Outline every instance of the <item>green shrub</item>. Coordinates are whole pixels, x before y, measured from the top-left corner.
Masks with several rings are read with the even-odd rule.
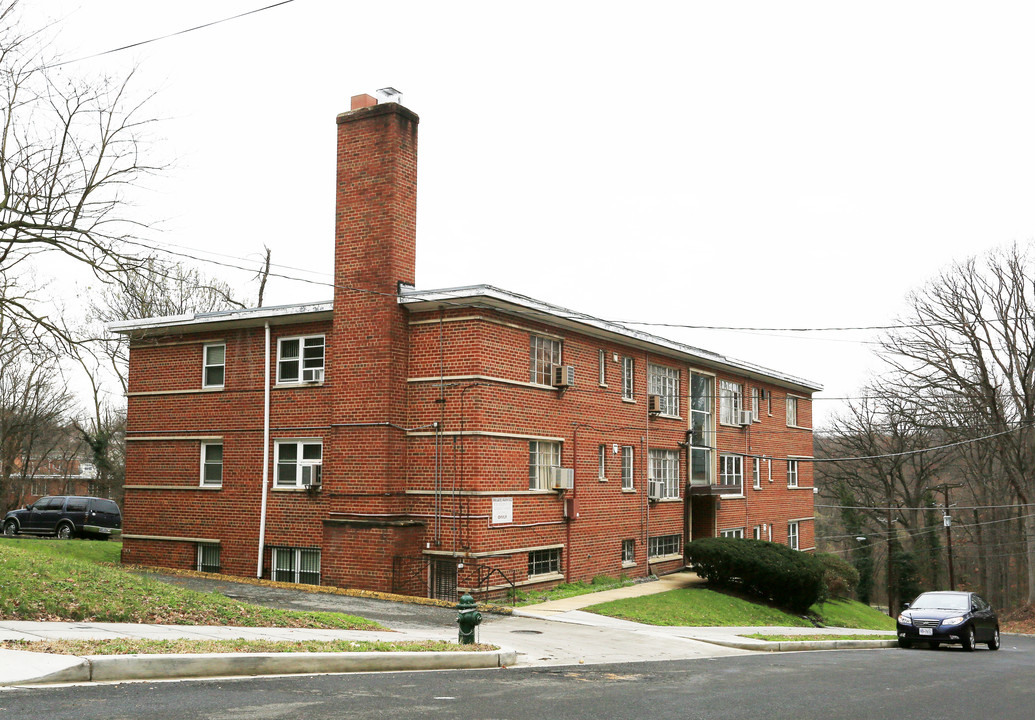
[[[688,543],[685,550],[692,568],[697,574],[711,583],[746,593],[797,613],[806,613],[810,606],[822,598],[824,590],[824,569],[822,563],[812,555],[794,550],[784,545],[765,541],[727,538],[706,538]]]
[[[860,577],[859,571],[852,564],[832,553],[818,553],[814,555],[822,564],[824,569],[824,582],[826,593],[826,598],[846,598],[850,597],[854,589],[858,585]]]

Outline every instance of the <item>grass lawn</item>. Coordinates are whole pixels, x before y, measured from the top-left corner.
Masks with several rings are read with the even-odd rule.
[[[384,629],[378,624],[363,618],[337,613],[276,610],[240,602],[215,593],[200,593],[132,574],[117,566],[121,543],[80,540],[63,541],[25,538],[0,540],[0,619],[14,620],[89,622],[120,622],[165,624],[346,629]]]
[[[646,624],[665,626],[776,626],[809,627],[813,625],[809,620],[778,609],[704,587],[689,587],[652,595],[613,601],[584,608],[586,611]],[[857,602],[837,600],[813,606],[812,611],[824,625],[883,630],[895,628],[892,619]]]
[[[617,578],[602,575],[593,578],[590,582],[582,581],[561,584],[547,590],[514,590],[514,604],[520,606],[534,604],[608,590],[623,587],[634,584],[633,580],[625,577]]]

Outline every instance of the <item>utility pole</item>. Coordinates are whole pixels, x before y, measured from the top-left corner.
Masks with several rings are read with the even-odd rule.
[[[955,584],[953,552],[951,528],[950,501],[949,490],[953,488],[957,488],[962,486],[962,484],[955,484],[942,483],[942,484],[929,487],[928,490],[942,490],[944,498],[943,523],[945,528],[947,553],[947,560],[949,580],[949,589],[955,592]]]

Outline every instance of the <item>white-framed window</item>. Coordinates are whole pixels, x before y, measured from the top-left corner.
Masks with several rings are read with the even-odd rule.
[[[273,547],[271,556],[272,568],[271,576],[274,581],[316,585],[320,585],[321,573],[321,554],[319,549],[283,547]]]
[[[681,539],[681,534],[679,534],[649,537],[649,543],[648,553],[651,558],[682,554]]]
[[[720,455],[720,470],[719,481],[720,485],[727,486],[731,488],[735,488],[739,492],[743,486],[743,457],[739,455]]]
[[[773,414],[772,407],[772,390],[762,390],[764,400],[765,400],[767,408],[767,415],[771,418]]]
[[[729,538],[744,539],[744,528],[735,528],[733,529],[726,529],[720,531],[720,537]]]
[[[712,453],[714,424],[713,420],[714,398],[714,378],[708,375],[690,372],[690,446],[690,482],[695,485],[710,485],[712,481]]]
[[[600,387],[607,387],[606,380],[606,374],[605,370],[606,366],[606,352],[602,349],[598,351],[598,382]]]
[[[622,396],[623,400],[634,400],[634,369],[635,365],[634,358],[629,356],[622,357]]]
[[[312,336],[280,338],[278,342],[277,373],[277,383],[318,382],[324,380],[325,358],[325,338],[322,334]]]
[[[664,482],[664,491],[663,498],[676,498],[680,497],[679,488],[679,454],[678,450],[651,449],[649,454],[650,472],[650,479]]]
[[[790,521],[788,524],[788,544],[792,549],[797,550],[799,549],[799,525],[798,521]]]
[[[635,565],[635,539],[626,539],[622,541],[622,563],[623,567],[627,567]]]
[[[204,487],[221,487],[223,476],[223,442],[202,442],[201,447],[201,473],[200,484]]]
[[[787,481],[788,487],[794,488],[798,487],[798,460],[792,459],[787,460]]]
[[[598,480],[606,480],[606,445],[602,444],[598,446]]]
[[[762,530],[761,526],[755,525],[752,531],[752,539],[757,540],[763,540],[762,534]]]
[[[756,457],[752,459],[752,471],[753,487],[756,491],[761,489],[761,458]]]
[[[47,495],[48,490],[48,484],[47,480],[33,477],[31,481],[31,494],[38,497]]]
[[[621,468],[622,490],[634,490],[634,446],[623,446],[621,449]]]
[[[298,440],[275,440],[275,454],[276,472],[274,486],[285,488],[300,488],[310,485],[319,485],[322,479],[322,441],[318,439],[310,439]]]
[[[211,543],[197,543],[196,568],[199,572],[220,573],[221,569],[220,557],[221,553],[219,544]]]
[[[719,385],[720,399],[720,422],[724,424],[736,425],[739,424],[739,415],[743,405],[743,384],[721,379]]]
[[[679,416],[679,387],[680,373],[678,369],[651,363],[648,368],[649,387],[648,393],[660,396],[661,414],[675,416]]]
[[[557,574],[561,572],[561,548],[548,548],[550,549],[534,550],[528,552],[528,577],[550,574]]]
[[[798,397],[788,395],[786,398],[786,424],[789,426],[798,426]]]
[[[562,365],[562,344],[560,340],[540,336],[532,335],[530,339],[530,382],[545,385],[552,385],[552,366]]]
[[[225,382],[225,353],[226,347],[223,343],[203,345],[203,388],[214,388],[223,387]]]
[[[561,455],[560,442],[530,441],[529,446],[529,490],[545,490],[550,488],[551,467],[560,467]]]
[[[759,388],[753,387],[751,390],[751,401],[752,419],[755,423],[760,421],[759,409],[760,401]]]

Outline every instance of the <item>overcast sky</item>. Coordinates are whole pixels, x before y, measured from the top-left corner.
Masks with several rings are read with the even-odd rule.
[[[1035,2],[452,2],[353,3],[297,0],[286,5],[191,33],[73,64],[70,73],[121,75],[137,66],[133,87],[140,97],[154,91],[150,112],[163,118],[151,151],[175,164],[137,198],[139,214],[162,227],[152,235],[162,246],[239,265],[268,245],[286,273],[327,281],[333,250],[335,115],[348,109],[350,96],[392,85],[403,92],[402,103],[420,115],[417,285],[422,289],[486,283],[613,320],[763,328],[885,325],[903,311],[906,295],[952,261],[1035,236],[1035,42]],[[880,366],[872,359],[874,333],[707,332],[633,326],[819,382],[826,387],[815,407],[817,427]],[[275,0],[219,0],[149,3],[127,0],[27,0],[22,11],[32,25],[47,17],[61,21],[55,49],[66,59],[82,57],[263,7]],[[266,305],[330,299],[332,288],[274,279],[267,289]],[[203,264],[255,299],[248,273]]]

